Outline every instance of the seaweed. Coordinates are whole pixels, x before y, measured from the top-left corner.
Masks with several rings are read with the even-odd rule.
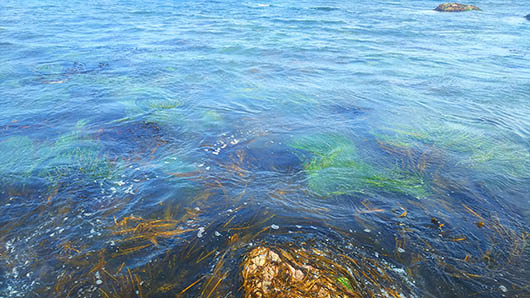
[[[4,177],[10,175],[25,176],[29,176],[34,167],[33,160],[34,147],[33,142],[29,137],[23,136],[16,136],[0,142],[0,152],[3,152],[0,156],[0,172]]]
[[[207,110],[202,113],[201,121],[205,126],[210,128],[215,127],[217,127],[223,124],[224,124],[224,119],[222,115],[218,112],[214,110]]]
[[[129,88],[126,94],[128,98],[122,102],[123,105],[128,118],[133,119],[141,117],[144,121],[153,122],[159,124],[174,124],[184,120],[184,113],[181,109],[183,102],[177,98],[175,98],[162,88],[152,87],[141,87],[134,85]]]
[[[383,144],[405,149],[414,147],[423,150],[433,149],[438,150],[455,159],[457,165],[491,174],[498,174],[513,178],[528,178],[530,171],[530,149],[521,144],[513,142],[505,136],[493,134],[459,124],[447,123],[433,126],[423,126],[419,128],[412,127],[406,128],[396,128],[386,129],[386,133],[373,133],[374,137]]]
[[[33,142],[29,137],[21,136],[14,136],[0,142],[0,180],[3,184],[2,187],[14,187],[17,185],[23,188],[29,183],[36,165],[34,161],[34,146]]]
[[[461,163],[474,169],[489,173],[495,173],[517,178],[530,178],[530,150],[519,145],[507,142],[495,142],[497,143],[477,147],[472,149],[470,156]]]
[[[93,179],[99,179],[112,178],[116,169],[105,157],[103,153],[103,146],[95,140],[93,140],[83,132],[86,122],[82,120],[77,123],[73,131],[62,135],[58,138],[52,146],[47,146],[40,148],[39,155],[42,161],[39,165],[39,172],[41,177],[45,177],[53,184],[57,184],[61,177],[80,175]]]
[[[419,174],[410,173],[402,170],[395,170],[390,167],[379,169],[365,162],[361,157],[354,142],[340,135],[315,135],[300,138],[291,143],[291,147],[300,151],[297,155],[306,162],[304,168],[308,178],[308,187],[316,194],[324,197],[328,196],[355,193],[366,193],[373,190],[402,193],[419,198],[428,194],[423,179]]]
[[[67,297],[75,293],[81,294],[95,292],[104,297],[144,297],[173,290],[174,286],[168,284],[167,270],[173,268],[178,265],[172,254],[168,260],[164,252],[169,241],[173,241],[181,237],[189,237],[191,233],[196,232],[198,228],[191,228],[189,222],[195,220],[199,214],[195,209],[186,209],[176,215],[168,206],[162,217],[144,218],[132,215],[126,216],[120,219],[114,218],[114,223],[107,226],[108,235],[112,241],[110,245],[96,250],[88,248],[82,239],[74,243],[68,241],[62,243],[58,259],[62,265],[57,278],[53,278],[55,285],[51,287],[43,287],[38,289],[43,295]],[[152,256],[159,255],[158,259],[165,262],[143,262],[132,265],[134,259],[147,254]],[[209,256],[203,256],[204,260]]]

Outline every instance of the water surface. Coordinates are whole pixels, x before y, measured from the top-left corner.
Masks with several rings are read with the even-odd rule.
[[[530,251],[528,247],[530,208],[530,23],[523,16],[530,13],[523,1],[474,1],[483,11],[450,14],[433,12],[438,3],[430,1],[291,1],[252,2],[226,1],[2,1],[0,8],[0,296],[25,297],[104,297],[108,296],[195,297],[241,297],[240,265],[246,253],[256,246],[284,245],[317,248],[334,256],[342,254],[358,260],[373,260],[388,272],[394,289],[404,297],[524,297],[530,294]]]

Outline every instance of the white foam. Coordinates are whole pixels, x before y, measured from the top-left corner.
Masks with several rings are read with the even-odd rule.
[[[205,228],[203,227],[199,227],[199,232],[198,230],[197,236],[198,238],[202,238],[204,234]]]

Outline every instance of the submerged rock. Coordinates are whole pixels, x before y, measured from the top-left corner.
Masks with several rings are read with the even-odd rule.
[[[526,15],[526,17],[525,18],[530,21],[530,14]]]
[[[391,297],[415,297],[411,290],[388,264],[361,254],[347,256],[341,253],[335,253],[326,249],[308,248],[298,248],[289,245],[281,247],[276,246],[270,247],[258,246],[249,252],[242,265],[243,290],[245,298],[285,297],[314,298],[334,298]]]
[[[267,139],[261,139],[247,145],[247,149],[246,152],[240,152],[240,154],[246,154],[247,168],[263,171],[268,171],[287,174],[293,174],[303,170],[303,164],[297,156],[291,152],[290,148],[280,142],[271,142]]]
[[[455,3],[445,3],[440,5],[434,9],[435,11],[446,12],[458,12],[476,10],[482,10],[476,6],[463,4]]]
[[[283,250],[283,258],[279,256],[282,251],[276,252],[269,248],[261,247],[257,247],[251,251],[245,260],[242,273],[244,280],[245,297],[326,297],[357,297],[351,289],[350,281],[346,278],[342,278],[337,282],[335,278],[326,276],[321,270],[310,265],[299,262],[289,253]]]

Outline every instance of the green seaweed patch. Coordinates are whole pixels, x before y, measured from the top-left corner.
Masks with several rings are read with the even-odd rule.
[[[222,118],[221,114],[216,111],[212,110],[207,110],[209,111],[205,111],[203,114],[202,120],[207,123],[218,123],[223,121],[223,116]]]
[[[518,178],[526,178],[530,177],[530,150],[527,149],[517,144],[505,143],[498,142],[494,145],[488,146],[482,146],[474,149],[469,157],[462,162],[464,165],[477,170],[490,173],[495,173]]]
[[[426,185],[422,176],[419,174],[396,170],[394,171],[389,171],[385,172],[385,176],[379,175],[375,175],[363,178],[364,183],[390,192],[399,193],[410,195],[416,198],[421,198],[426,197],[429,193],[426,188]]]
[[[161,110],[174,109],[182,106],[184,104],[179,100],[174,99],[170,100],[158,100],[150,101],[148,104],[149,108],[153,109],[154,110]]]
[[[416,129],[412,128],[408,129],[388,129],[386,133],[373,133],[374,137],[379,141],[389,145],[398,144],[408,144],[410,147],[415,146],[419,147],[430,146],[448,153],[452,153],[458,160],[458,164],[476,170],[489,173],[496,173],[509,176],[516,178],[525,178],[530,176],[530,150],[522,145],[509,140],[508,138],[500,138],[485,133],[485,131],[458,124],[446,124],[435,126],[426,126]]]
[[[0,142],[0,161],[0,174],[3,180],[10,179],[8,180],[15,179],[26,178],[30,177],[36,165],[33,160],[34,148],[33,142],[29,137],[23,136],[15,136]]]
[[[405,129],[399,129],[393,128],[387,129],[386,137],[396,142],[406,143],[416,145],[429,145],[454,152],[458,152],[462,153],[469,152],[476,148],[486,145],[486,137],[480,133],[480,131],[474,130],[458,124],[446,124],[448,125],[430,126],[431,127],[424,126],[418,129],[413,128]],[[382,135],[376,135],[377,137]]]
[[[372,132],[372,134],[376,139],[379,142],[394,148],[403,149],[409,149],[413,147],[414,143],[409,141],[405,141],[399,138],[392,135],[378,133]]]
[[[61,74],[65,72],[65,67],[63,64],[57,63],[48,63],[46,64],[40,64],[35,67],[35,70],[40,73],[47,74]]]
[[[355,145],[352,141],[347,138],[340,135],[332,134],[317,134],[319,135],[314,135],[298,137],[292,143],[291,141],[290,147],[304,151],[309,152],[317,156],[322,157],[327,156],[334,151],[341,151],[349,155],[356,156],[357,154],[357,149]]]
[[[122,101],[123,106],[126,114],[126,118],[135,119],[140,118],[146,121],[161,124],[173,124],[185,120],[185,113],[181,110],[183,103],[180,99],[171,97],[167,92],[154,87],[135,87],[127,92],[127,99]]]
[[[338,277],[337,280],[340,284],[348,289],[353,291],[354,290],[348,278],[344,277]]]
[[[302,137],[292,142],[291,147],[298,150],[297,154],[304,163],[304,169],[308,178],[309,189],[316,194],[323,197],[345,194],[358,193],[367,193],[373,191],[381,191],[406,194],[419,198],[426,196],[428,192],[421,176],[389,168],[379,169],[367,163],[361,158],[355,145],[352,141],[342,136],[334,135],[317,135],[306,137]]]
[[[45,176],[49,181],[55,183],[62,177],[72,175],[81,174],[92,179],[112,178],[115,168],[106,159],[103,153],[101,145],[83,134],[82,131],[87,122],[80,120],[72,132],[60,136],[53,145],[42,148],[39,153],[43,160],[41,167],[41,176]]]

